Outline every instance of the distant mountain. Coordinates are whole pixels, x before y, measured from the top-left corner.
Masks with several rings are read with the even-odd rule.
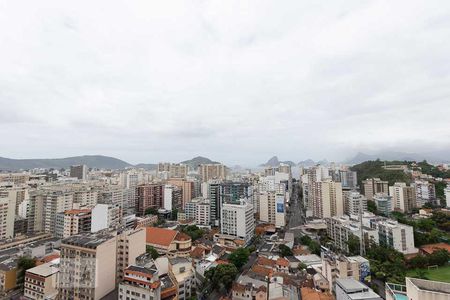
[[[294,162],[290,161],[279,161],[278,157],[277,156],[273,156],[273,157],[269,159],[266,163],[260,165],[260,166],[269,167],[275,167],[280,165],[281,163],[286,164],[292,166],[296,166],[296,164]]]
[[[351,164],[358,164],[367,161],[381,159],[379,160],[400,161],[421,161],[426,160],[433,163],[445,163],[450,161],[450,150],[444,150],[442,151],[431,152],[425,153],[408,153],[402,152],[388,151],[380,152],[376,154],[368,154],[360,152],[354,157],[346,161],[346,163]]]
[[[36,168],[45,168],[47,169],[52,168],[57,169],[70,167],[72,165],[79,165],[83,164],[88,166],[90,168],[115,169],[120,169],[133,166],[132,165],[124,161],[111,157],[99,155],[87,155],[83,156],[79,156],[54,159],[12,159],[0,157],[0,170],[9,171],[26,170]]]
[[[148,170],[157,170],[158,166],[158,164],[151,164],[142,163],[135,165],[136,168],[140,168]]]
[[[190,168],[194,169],[198,167],[199,165],[204,164],[220,164],[220,162],[213,161],[208,158],[200,156],[196,157],[195,157],[190,160],[183,161],[180,163],[188,165]]]
[[[316,163],[311,159],[306,159],[308,160],[301,161],[297,164],[304,167],[310,167],[316,165]]]

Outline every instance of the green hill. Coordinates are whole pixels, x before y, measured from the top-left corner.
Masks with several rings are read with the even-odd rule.
[[[406,182],[408,185],[411,181],[411,175],[399,170],[387,170],[383,168],[385,162],[378,160],[374,161],[368,161],[352,166],[351,170],[357,172],[358,183],[360,186],[362,181],[368,178],[379,178],[389,182],[389,185],[392,185],[396,182]],[[386,165],[403,164],[408,164],[409,166],[410,162],[402,161],[391,161],[386,163]]]

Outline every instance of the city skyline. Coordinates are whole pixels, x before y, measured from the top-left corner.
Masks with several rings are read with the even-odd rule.
[[[359,152],[398,151],[412,153],[449,151],[448,97],[450,93],[449,58],[449,4],[443,1],[373,2],[350,1],[312,4],[294,1],[280,5],[274,2],[189,3],[131,2],[124,5],[103,1],[94,3],[78,2],[69,6],[55,1],[28,3],[25,11],[21,2],[2,3],[0,14],[0,40],[2,44],[0,79],[0,133],[3,137],[0,156],[11,158],[47,158],[94,154],[113,156],[131,163],[185,160],[200,155],[232,165],[255,166],[276,155],[282,160],[327,159],[331,161],[344,161]]]

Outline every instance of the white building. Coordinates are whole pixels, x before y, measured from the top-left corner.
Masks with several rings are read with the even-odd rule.
[[[197,203],[196,212],[196,221],[197,225],[209,226],[211,221],[210,216],[210,204],[208,200],[205,200]]]
[[[394,185],[389,187],[389,194],[392,198],[392,205],[394,210],[408,213],[412,211],[412,209],[416,207],[416,193],[414,187],[410,187],[405,184],[407,183],[401,182],[396,182]]]
[[[239,204],[224,203],[222,207],[221,216],[221,234],[232,236],[243,240],[248,244],[253,236],[254,234],[255,223],[253,211],[253,206],[246,201],[245,199],[241,199]]]
[[[436,193],[434,184],[428,182],[428,181],[419,180],[410,185],[415,187],[417,205],[418,207],[422,207],[425,203],[428,203],[437,204]]]
[[[270,191],[265,191],[260,193],[259,194],[259,217],[260,221],[269,223],[274,225],[278,228],[284,227],[286,225],[285,208],[285,194],[280,192]]]
[[[360,206],[362,206],[362,212],[368,211],[367,210],[367,200],[364,195],[363,195],[358,192],[353,190],[353,191],[346,192],[344,193],[345,203],[345,213],[348,215],[358,215],[360,210]]]
[[[450,208],[450,184],[448,185],[447,186],[444,191],[446,200],[447,208]]]
[[[97,204],[92,210],[91,232],[97,232],[104,229],[108,229],[112,230],[117,229],[120,225],[122,220],[121,213],[121,209],[118,205],[104,204]]]
[[[378,213],[379,213],[385,216],[389,216],[392,210],[392,197],[385,193],[378,193],[373,196],[373,201],[375,202],[377,209]]]
[[[352,278],[344,278],[340,279],[336,279],[336,300],[382,300],[382,298],[371,289],[364,284]]]

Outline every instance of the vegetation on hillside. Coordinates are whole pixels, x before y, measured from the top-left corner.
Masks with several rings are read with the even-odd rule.
[[[388,181],[391,186],[396,182],[405,182],[409,184],[411,181],[411,176],[408,174],[400,170],[387,170],[383,168],[385,162],[378,160],[374,161],[368,161],[352,166],[351,170],[357,172],[358,184],[360,185],[363,180],[370,178],[379,178],[382,180]],[[410,164],[407,162],[402,162],[392,161],[390,162],[386,162],[387,165],[400,164]]]

